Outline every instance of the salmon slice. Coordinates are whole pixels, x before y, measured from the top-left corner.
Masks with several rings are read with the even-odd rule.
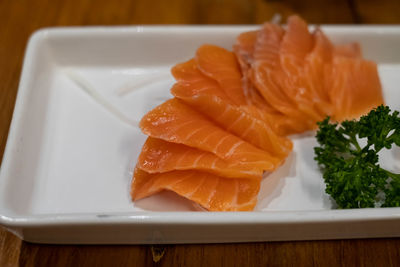
[[[263,172],[259,169],[251,169],[244,165],[230,163],[221,159],[212,153],[193,148],[180,144],[168,142],[163,140],[150,137],[148,137],[139,156],[137,166],[141,169],[149,173],[161,173],[176,170],[199,170],[212,173],[221,176],[231,178],[238,178],[259,179]]]
[[[204,92],[207,92],[203,94],[205,94],[222,99],[226,103],[230,105],[236,105],[234,101],[230,99],[223,89],[219,85],[216,81],[206,76],[198,69],[196,61],[193,59],[176,65],[172,68],[171,72],[174,77],[178,82],[174,87],[182,87],[189,86],[193,87],[193,90],[183,90],[182,93],[188,96],[193,94],[200,95]],[[172,93],[174,94],[174,89],[172,89]]]
[[[333,65],[330,80],[332,86],[329,95],[333,104],[335,109],[333,118],[339,121],[346,119],[353,119],[358,117],[367,113],[372,109],[384,103],[382,91],[376,63],[367,60],[340,56],[336,56],[333,60]]]
[[[313,46],[313,40],[312,36],[309,31],[307,23],[302,19],[298,16],[294,15],[288,18],[287,23],[287,27],[286,32],[283,37],[280,48],[280,55],[281,65],[284,71],[292,74],[296,74],[300,70],[303,65],[304,59],[306,55],[310,52]]]
[[[227,99],[226,95],[214,81],[206,77],[197,69],[194,60],[177,65],[173,68],[172,72],[174,76],[179,82],[172,87],[171,93],[176,97],[184,101],[199,111],[207,116],[228,131],[234,133],[235,135],[283,160],[292,149],[292,142],[287,138],[278,136],[266,121],[257,118],[251,109],[247,109],[243,106],[238,107],[232,102]]]
[[[336,55],[348,57],[357,58],[362,58],[362,53],[360,45],[357,43],[354,42],[352,43],[337,45],[334,48],[334,52]]]
[[[252,71],[252,67],[254,60],[253,53],[254,55],[254,47],[257,40],[258,32],[260,31],[252,31],[248,32],[245,32],[239,35],[233,49],[239,63],[241,69],[242,77],[242,87],[246,98],[248,102],[248,104],[253,105],[259,109],[271,114],[280,113],[265,101],[260,93],[253,85],[251,81]]]
[[[242,72],[251,68],[251,66],[254,60],[253,56],[254,52],[254,47],[255,43],[257,40],[258,32],[260,31],[248,31],[250,32],[245,32],[240,34],[237,38],[236,42],[233,48],[235,54],[236,54],[237,58],[242,70]]]
[[[258,35],[258,31],[252,31],[248,32],[245,32],[239,35],[236,43],[233,47],[233,49],[240,66],[242,75],[242,88],[248,104],[253,105],[260,109],[265,110],[268,112],[275,112],[275,110],[265,101],[257,90],[253,85],[250,78],[252,69],[251,67],[254,60],[253,56],[254,52],[254,46]]]
[[[281,117],[288,117],[287,123],[288,121],[286,132],[289,133],[297,133],[302,132],[310,128],[310,125],[315,124],[306,115],[299,111],[296,104],[286,93],[281,87],[282,81],[282,70],[280,64],[280,45],[285,31],[278,25],[269,23],[265,23],[259,32],[257,38],[254,50],[254,59],[251,76],[251,80],[254,85],[261,94],[267,103],[280,113],[274,115],[277,115]]]
[[[257,40],[254,50],[254,61],[252,67],[251,80],[269,105],[285,114],[291,114],[296,113],[294,103],[291,103],[288,97],[280,88],[274,75],[280,71],[279,52],[280,45],[284,32],[282,28],[278,25],[266,23],[258,33]]]
[[[376,63],[363,59],[359,43],[333,45],[318,27],[311,34],[306,22],[297,16],[291,16],[285,29],[276,24],[267,23],[259,30],[241,34],[233,48],[235,53],[214,45],[203,45],[197,51],[194,59],[177,65],[171,71],[177,82],[171,90],[174,98],[158,106],[144,116],[140,123],[141,130],[149,136],[139,157],[131,186],[131,196],[134,201],[150,196],[164,190],[172,191],[210,211],[230,211],[253,210],[256,204],[263,171],[273,171],[281,164],[292,148],[292,142],[281,135],[300,133],[317,127],[316,122],[321,120],[327,115],[338,121],[358,117],[384,102]]]
[[[260,187],[260,179],[232,179],[220,177],[209,173],[191,170],[183,171],[173,171],[164,173],[150,174],[136,167],[131,187],[131,196],[134,201],[148,197],[164,190],[170,190],[200,205],[204,208],[210,211],[250,211],[254,209],[257,201],[257,197]]]
[[[280,80],[281,87],[285,92],[296,104],[298,109],[309,117],[311,124],[311,129],[316,127],[316,122],[322,120],[326,115],[316,109],[314,103],[320,101],[318,93],[313,91],[309,86],[307,79],[309,75],[304,68],[306,56],[311,53],[314,45],[314,40],[308,29],[307,23],[298,16],[290,16],[288,19],[288,23],[286,32],[282,40],[280,50],[280,61],[282,69]]]
[[[277,67],[273,63],[279,59],[277,52],[279,47],[272,35],[268,34],[270,30],[281,32],[277,35],[283,35],[283,30],[277,25],[272,25],[269,23],[264,25],[267,29],[265,33],[260,33],[260,31],[255,31],[245,32],[239,35],[233,48],[241,68],[242,76],[242,86],[246,97],[252,105],[263,111],[262,119],[270,124],[279,135],[284,136],[301,131],[299,130],[292,131],[292,125],[295,125],[297,122],[282,113],[267,102],[253,84],[251,79],[255,60],[254,57],[256,43],[259,35],[261,35],[257,51],[258,64],[262,59],[264,65],[273,64],[268,67]],[[269,44],[266,47],[265,44]]]
[[[220,47],[213,45],[203,45],[197,50],[195,58],[198,67],[202,73],[218,82],[219,85],[229,98],[237,105],[247,105],[248,103],[243,90],[241,80],[242,78],[239,66],[234,53]]]
[[[305,57],[304,68],[305,80],[307,84],[307,88],[309,88],[312,96],[312,101],[319,113],[324,116],[333,114],[333,107],[330,101],[328,93],[330,85],[326,83],[327,73],[332,66],[332,59],[334,47],[330,41],[318,27],[313,34],[314,46],[311,52]]]
[[[257,147],[272,154],[274,156],[283,160],[292,149],[292,143],[288,138],[277,135],[270,125],[265,120],[261,120],[251,115],[251,112],[246,110],[244,107],[238,107],[225,102],[223,98],[220,98],[212,94],[210,88],[200,91],[195,90],[199,89],[189,85],[184,85],[176,83],[171,90],[173,95],[189,104],[197,110],[204,114],[228,131]]]
[[[208,96],[210,102],[222,101],[228,105],[237,107],[241,108],[250,114],[258,119],[264,119],[263,112],[261,112],[254,107],[245,105],[243,106],[237,105],[227,94],[216,81],[203,74],[199,69],[196,60],[192,59],[188,61],[178,64],[173,67],[171,72],[174,78],[179,82],[173,86],[172,91],[171,89],[172,94],[176,94],[181,98],[189,97],[203,97]],[[189,86],[192,89],[182,89]],[[203,102],[202,104],[206,105],[209,103]],[[216,114],[212,114],[213,119]]]
[[[258,148],[220,128],[204,116],[179,100],[174,98],[163,103],[145,115],[140,122],[140,126],[143,132],[149,136],[171,142],[184,144],[191,147],[210,152],[225,160],[235,163],[243,163],[247,164],[249,168],[258,168],[264,170],[270,171],[274,169],[280,164],[281,160],[273,156],[269,153]]]

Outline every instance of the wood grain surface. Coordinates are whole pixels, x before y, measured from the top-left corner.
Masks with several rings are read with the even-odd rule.
[[[176,0],[161,1],[151,0],[120,0],[116,1],[90,0],[0,0],[0,161],[3,154],[16,96],[25,46],[29,36],[37,29],[52,26],[156,24],[258,24],[270,19],[274,14],[279,13],[284,18],[293,13],[299,14],[311,23],[341,23],[400,24],[400,0],[330,0],[326,1],[310,0]],[[278,242],[231,244],[193,245],[169,245],[156,248],[166,251],[158,263],[153,262],[151,246],[64,246],[31,244],[20,240],[12,234],[0,228],[0,266],[162,266],[314,266],[400,266],[400,239],[333,240],[328,241]]]

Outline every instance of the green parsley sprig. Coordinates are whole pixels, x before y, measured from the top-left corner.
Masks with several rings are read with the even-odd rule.
[[[329,117],[318,123],[319,129],[316,136],[318,142],[320,146],[314,148],[316,159],[323,172],[323,177],[326,184],[326,191],[336,202],[339,208],[358,208],[375,207],[381,204],[384,207],[396,207],[400,206],[400,175],[381,168],[379,164],[379,157],[378,153],[384,148],[391,149],[393,144],[400,146],[400,119],[398,110],[391,113],[390,107],[381,105],[375,109],[371,110],[369,114],[361,117],[359,121],[351,120],[344,121],[340,124],[331,122]],[[366,138],[366,142],[359,141]],[[366,143],[363,147],[360,143]]]

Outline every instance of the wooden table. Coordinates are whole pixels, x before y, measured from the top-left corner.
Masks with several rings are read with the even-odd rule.
[[[0,0],[0,154],[2,158],[15,100],[25,46],[28,38],[32,32],[42,27],[55,26],[86,25],[175,24],[252,24],[261,23],[271,18],[273,14],[280,13],[284,18],[290,13],[298,13],[311,23],[367,23],[400,24],[400,1],[396,0],[375,1],[371,0],[331,0],[327,1],[309,0],[298,1],[294,0],[171,0],[167,1],[157,0],[120,0],[116,1],[86,0],[71,0],[67,1],[47,0]],[[400,264],[400,239],[379,239],[257,243],[197,245],[173,245],[163,246],[165,253],[159,262],[153,263],[151,246],[67,246],[37,245],[24,242],[0,228],[0,266],[30,266],[57,265],[64,266],[119,265],[142,266],[152,265],[205,266],[230,265],[241,266],[278,265],[307,265],[394,266]]]

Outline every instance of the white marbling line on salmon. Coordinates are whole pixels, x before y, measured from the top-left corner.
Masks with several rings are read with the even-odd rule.
[[[215,165],[218,160],[218,158],[215,158],[213,161],[212,166],[211,164],[211,169],[215,169]]]
[[[182,154],[181,154],[175,165],[178,166],[185,166],[181,164],[181,162],[190,151],[191,150],[187,150]]]
[[[225,115],[228,110],[228,109],[225,105],[224,110],[224,111],[217,116],[216,119],[217,120],[218,120],[224,116],[225,116]]]
[[[208,209],[210,209],[210,204],[215,195],[217,190],[216,189],[219,183],[220,183],[220,179],[216,179],[214,184],[213,188],[210,188],[210,191],[208,199],[207,198]]]
[[[241,135],[244,139],[247,135],[247,133],[248,135],[253,128],[254,128],[255,120],[252,120],[252,122],[250,126],[248,127],[247,128]]]
[[[238,148],[241,145],[245,143],[245,142],[241,140],[237,142],[231,147],[231,149],[225,154],[227,157],[231,157],[235,151],[237,147]],[[248,153],[250,153],[249,151]]]
[[[197,165],[201,158],[205,156],[205,153],[204,153],[199,156],[197,158],[193,163],[192,165],[194,168],[198,166],[199,165]]]
[[[207,178],[203,175],[201,179],[202,180],[198,182],[198,184],[195,189],[194,188],[190,194],[186,194],[185,196],[189,199],[192,200],[190,199],[197,190],[201,187],[204,182],[204,180]]]
[[[235,191],[236,193],[234,195],[232,200],[231,201],[231,205],[229,206],[234,207],[238,206],[237,205],[237,203],[239,188],[239,181],[235,180],[234,183],[235,181]]]
[[[219,134],[219,131],[214,131],[214,132],[208,135],[205,139],[201,140],[200,139],[200,144],[202,144],[206,143],[207,140],[212,136],[216,134]]]
[[[229,126],[227,129],[227,131],[230,131],[235,125],[237,123],[246,115],[243,113],[241,113],[241,115],[237,117],[235,121],[231,124]]]
[[[225,140],[225,139],[230,137],[230,135],[227,135],[225,136],[221,139],[220,140],[216,145],[213,151],[214,154],[219,154],[217,150],[218,150],[218,148]]]
[[[177,124],[178,127],[175,126],[175,128],[174,126],[175,132],[179,131],[180,129],[196,121],[195,119],[193,120],[189,120],[179,124],[178,126]]]
[[[174,186],[183,181],[189,178],[186,176],[183,177],[180,177],[180,179],[175,180],[175,182],[171,184],[169,184],[165,186],[160,186],[160,185],[157,187],[164,189],[170,190],[176,192],[173,189]],[[158,180],[160,180],[159,178]]]
[[[189,140],[191,137],[205,128],[206,128],[210,125],[201,125],[203,126],[199,127],[195,130],[189,133],[185,138],[187,140]]]

